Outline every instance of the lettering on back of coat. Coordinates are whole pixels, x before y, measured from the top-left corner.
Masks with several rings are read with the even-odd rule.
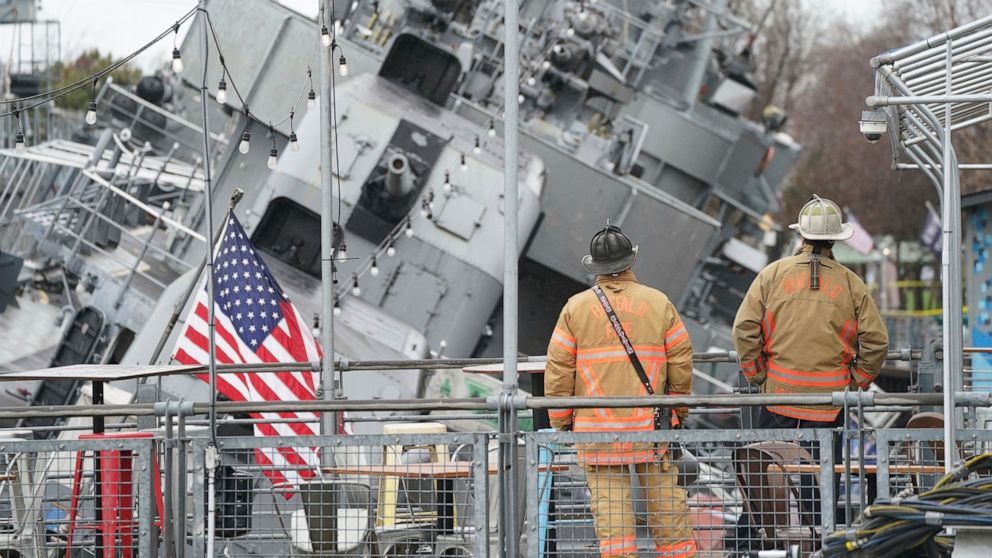
[[[808,270],[804,270],[788,275],[781,280],[781,287],[784,293],[788,295],[792,295],[803,290],[809,290],[810,280],[810,274]],[[843,292],[843,286],[837,281],[829,276],[820,274],[820,292],[832,299],[837,299]]]

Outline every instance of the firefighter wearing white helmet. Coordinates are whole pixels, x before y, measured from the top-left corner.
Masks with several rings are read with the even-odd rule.
[[[832,248],[835,241],[849,239],[853,233],[853,226],[843,222],[841,209],[834,202],[814,195],[800,211],[798,222],[790,226],[802,236],[803,244],[795,254],[770,264],[759,273],[748,290],[735,319],[733,334],[742,372],[747,381],[758,386],[767,394],[818,393],[867,389],[876,377],[886,356],[888,345],[887,331],[869,291],[860,277],[833,259]],[[839,407],[783,404],[761,409],[758,425],[762,428],[819,428],[842,424]]]

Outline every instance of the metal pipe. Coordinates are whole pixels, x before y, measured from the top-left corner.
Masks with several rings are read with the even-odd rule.
[[[704,26],[700,34],[702,38],[695,44],[691,56],[691,65],[683,94],[686,103],[686,111],[692,110],[700,93],[712,55],[713,32],[717,30],[717,11],[724,12],[725,0],[713,0],[711,7],[707,8],[708,12],[705,18]]]
[[[206,250],[207,267],[208,351],[208,367],[210,398],[209,414],[211,439],[216,443],[216,419],[217,375],[215,326],[215,273],[214,264],[215,240],[213,236],[212,194],[211,187],[208,107],[207,106],[208,92],[207,79],[209,56],[209,26],[206,20],[206,9],[205,0],[200,0],[199,6],[202,31],[202,42],[203,68],[200,94],[201,98],[203,153],[203,183],[204,191],[206,231],[208,235]],[[212,544],[213,533],[209,533],[208,542]]]
[[[329,48],[322,47],[320,58],[320,117],[324,125],[320,126],[320,139],[321,217],[320,225],[321,235],[321,324],[320,331],[322,355],[322,369],[320,385],[322,396],[325,400],[332,398],[338,387],[334,371],[334,330],[332,269],[333,245],[332,139],[330,126],[337,123],[332,123],[331,100],[331,81],[333,73],[332,59],[334,55]],[[324,436],[334,434],[337,420],[336,414],[328,416],[321,414],[320,431]],[[321,0],[321,19],[329,16],[333,8],[333,0]],[[322,461],[329,460],[330,452],[321,452]],[[331,465],[328,461],[323,465]]]
[[[944,106],[945,121],[943,143],[943,180],[944,184],[942,265],[943,269],[943,304],[945,315],[943,331],[944,343],[943,375],[945,419],[944,424],[945,472],[950,473],[956,465],[957,455],[954,431],[957,413],[954,406],[953,368],[961,369],[964,365],[955,366],[962,359],[962,320],[961,279],[960,197],[953,163],[956,163],[952,141],[951,103],[947,102]],[[952,99],[952,39],[948,38],[946,50],[946,96]]]
[[[516,394],[518,387],[518,227],[519,200],[518,196],[519,76],[519,44],[518,5],[516,0],[504,0],[504,123],[504,263],[502,307],[503,311],[503,354],[504,360],[502,401],[507,402]],[[515,520],[517,465],[517,440],[510,434],[517,431],[517,409],[510,404],[499,408],[501,418],[499,422],[500,440],[499,466],[506,473],[500,476],[500,530],[503,537],[503,549],[505,558],[516,558],[519,541],[517,537]]]
[[[949,92],[944,95],[920,96],[870,96],[866,97],[866,104],[871,108],[898,105],[948,104],[953,103],[987,103],[992,102],[992,95],[953,95]],[[949,119],[950,113],[949,106],[945,113]]]
[[[336,360],[335,368],[343,372],[398,370],[408,370],[414,372],[425,370],[461,369],[469,366],[492,365],[500,364],[504,361],[500,358],[432,359],[356,361],[341,358]],[[219,373],[256,373],[278,371],[317,371],[321,369],[321,362],[291,362],[287,363],[219,364],[215,367]],[[738,363],[736,352],[710,352],[693,354],[693,363]],[[886,361],[917,361],[922,359],[922,350],[908,349],[892,350],[887,353]],[[177,365],[173,368],[160,367],[161,373],[199,374],[207,371],[200,366]],[[532,363],[546,363],[546,356],[536,357],[519,357],[519,362]],[[0,371],[0,379],[5,375]]]
[[[397,153],[390,158],[387,167],[387,173],[385,181],[386,188],[390,195],[398,198],[406,196],[412,188],[412,178],[410,174],[409,164],[407,159],[404,155]]]
[[[984,27],[992,23],[992,16],[987,16],[947,32],[941,33],[899,49],[879,55],[871,59],[870,64],[876,68],[882,65],[894,63],[933,48],[940,46],[951,39],[959,37],[974,30]]]
[[[149,247],[154,240],[155,235],[159,227],[163,217],[169,206],[166,201],[161,210],[153,223],[148,235],[143,243],[137,256],[122,284],[113,306],[115,310],[119,309],[125,297],[136,274],[147,253]]]
[[[942,207],[943,203],[943,192],[941,186],[941,181],[933,171],[936,165],[928,164],[921,166],[921,157],[927,157],[920,148],[914,146],[906,149],[907,154],[923,172],[934,186],[938,196],[938,202]]]

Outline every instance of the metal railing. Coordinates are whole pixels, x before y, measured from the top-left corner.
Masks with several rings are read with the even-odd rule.
[[[642,553],[691,540],[702,556],[808,556],[828,534],[860,521],[862,511],[876,498],[903,497],[930,489],[943,474],[943,442],[940,428],[873,429],[857,417],[898,404],[909,409],[941,403],[941,394],[874,394],[841,392],[820,396],[735,395],[672,397],[665,405],[690,405],[695,410],[814,402],[846,406],[850,417],[841,427],[812,429],[738,429],[629,432],[447,432],[445,416],[421,425],[380,416],[382,434],[307,437],[218,435],[215,442],[203,426],[207,404],[21,408],[22,412],[52,416],[156,416],[164,423],[152,434],[133,431],[134,422],[107,425],[118,433],[77,440],[0,440],[0,536],[0,542],[26,556],[64,552],[67,545],[100,554],[100,546],[113,545],[120,555],[207,556],[502,556],[505,549],[497,542],[501,521],[513,521],[519,534],[519,556],[562,557],[596,556],[611,532]],[[356,412],[379,409],[491,410],[493,401],[477,400],[297,402],[278,406],[279,411]],[[659,403],[648,398],[526,398],[524,407],[621,408]],[[699,461],[699,476],[678,487],[674,470],[654,451],[678,443]],[[992,450],[992,430],[957,430],[960,459]],[[497,441],[504,437],[521,449],[517,462],[497,467]],[[508,515],[498,513],[499,487],[506,482],[518,487]],[[221,403],[218,412],[239,414],[273,410],[262,404]],[[988,393],[958,393],[958,406],[990,406]],[[606,453],[635,456],[630,462],[596,463],[588,457],[605,448]],[[218,422],[224,433],[265,422],[237,417]],[[627,502],[629,509],[615,509],[616,502]]]

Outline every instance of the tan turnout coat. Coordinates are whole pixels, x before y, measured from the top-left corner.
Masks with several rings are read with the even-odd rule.
[[[549,345],[545,377],[545,394],[550,397],[585,396],[593,397],[632,396],[647,397],[647,393],[594,292],[587,289],[571,297],[561,312]],[[692,346],[684,326],[674,306],[662,292],[638,283],[631,270],[614,275],[598,276],[597,283],[604,291],[635,349],[656,394],[689,394],[692,384]],[[577,432],[650,431],[654,429],[654,408],[636,408],[556,409],[549,412],[551,423],[557,430],[571,428]],[[642,443],[617,442],[597,444],[582,444],[577,448],[582,464],[613,465],[647,462],[658,458],[667,448]]]
[[[761,271],[750,287],[736,316],[733,333],[742,372],[749,382],[761,386],[763,393],[826,393],[868,387],[878,374],[887,352],[888,338],[884,323],[864,283],[856,274],[834,260],[829,250],[822,251],[820,269],[820,289],[810,290],[810,246],[805,245],[796,254],[772,263]],[[796,419],[829,422],[836,420],[840,408],[829,406],[776,405],[767,407],[770,412]]]

